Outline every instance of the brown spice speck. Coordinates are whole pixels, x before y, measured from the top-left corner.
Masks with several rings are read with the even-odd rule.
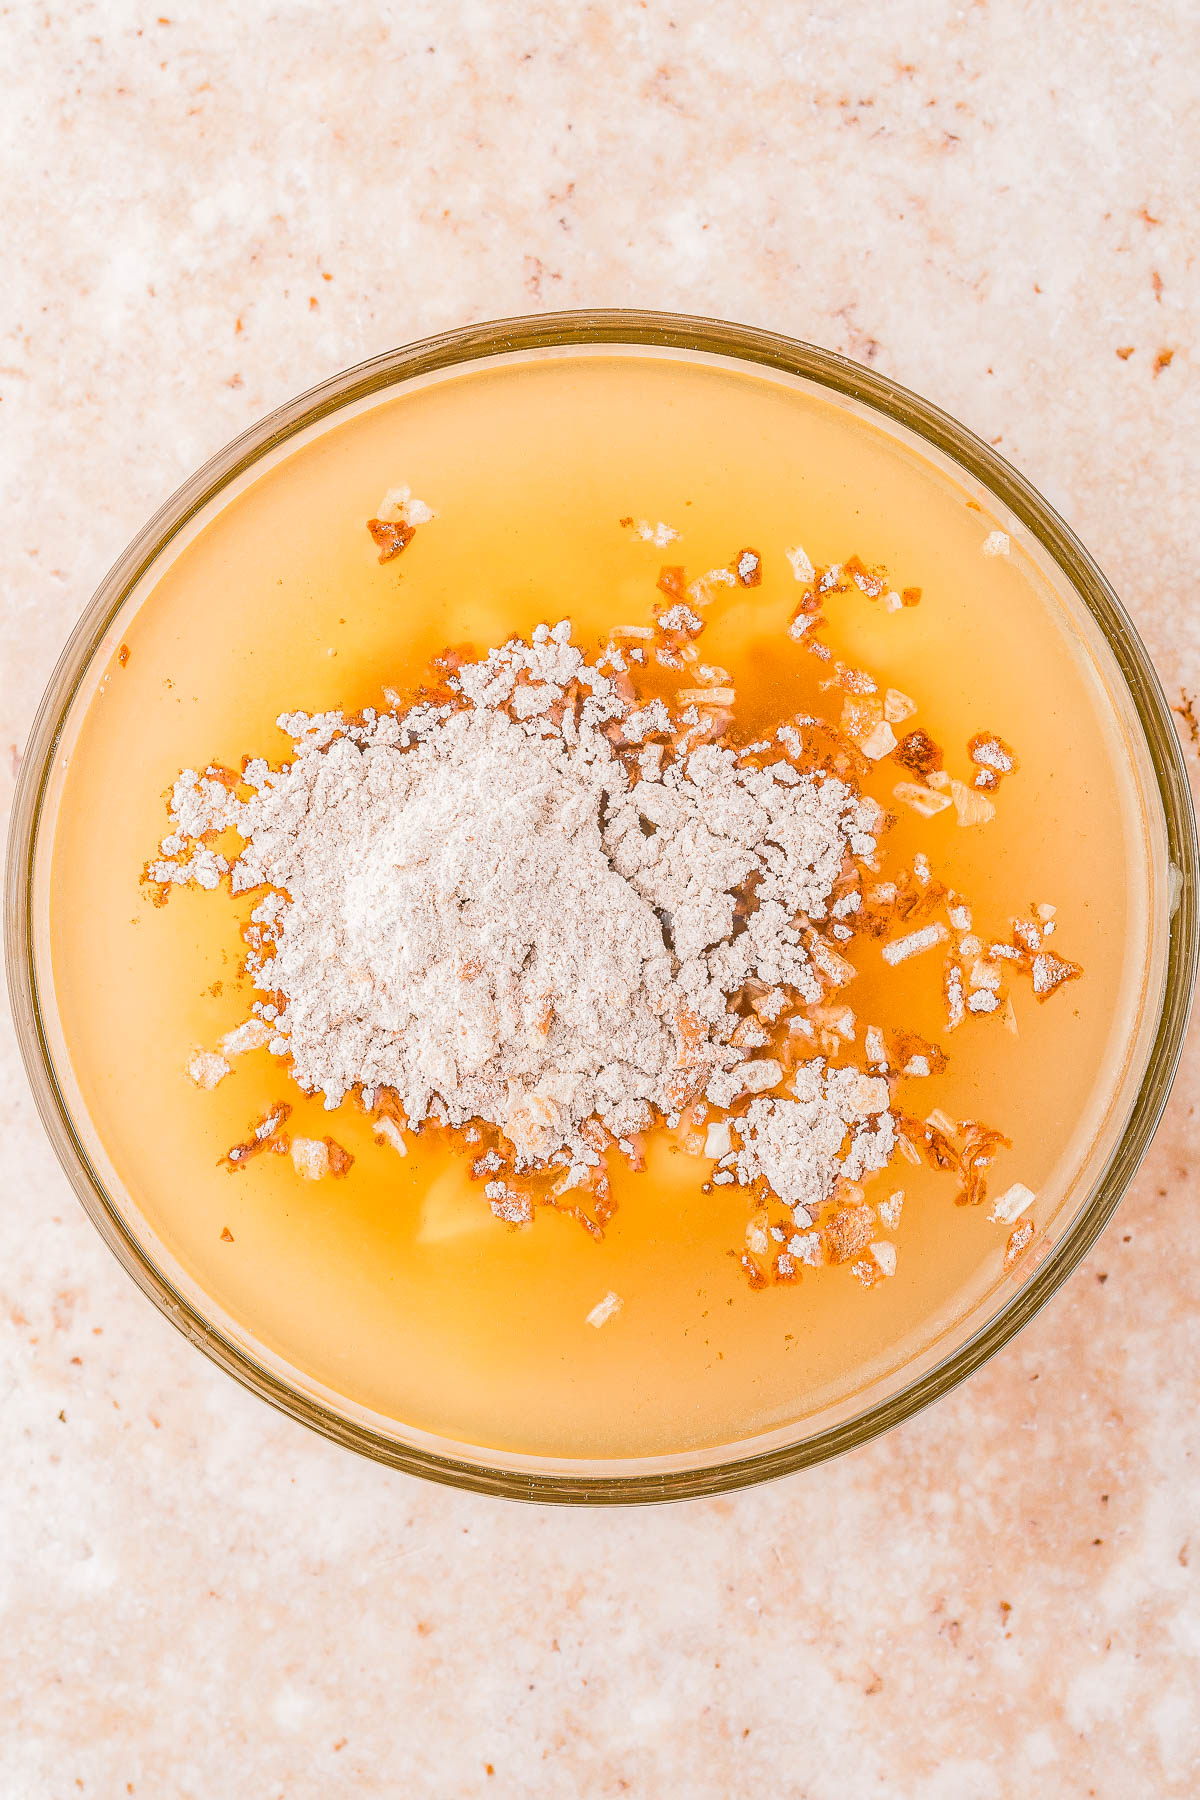
[[[1116,356],[1125,362],[1133,355],[1135,346],[1129,346],[1116,347]]]
[[[1173,360],[1175,352],[1169,348],[1164,348],[1159,350],[1155,358],[1152,372],[1153,378],[1157,378],[1162,371],[1169,367]]]
[[[227,1226],[222,1228],[220,1235],[220,1241],[230,1243],[234,1242],[233,1235]]]
[[[126,643],[122,643],[119,648],[117,654],[117,661],[120,667],[124,668],[128,664],[130,656],[130,651],[129,647]]]

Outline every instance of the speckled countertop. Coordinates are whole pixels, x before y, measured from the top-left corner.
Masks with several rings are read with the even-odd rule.
[[[0,802],[4,807],[39,690],[89,591],[135,529],[193,466],[280,400],[369,353],[465,320],[559,306],[644,304],[741,318],[839,348],[924,392],[1004,449],[1075,524],[1127,600],[1173,697],[1200,688],[1200,613],[1194,586],[1200,387],[1194,375],[1197,17],[1182,0],[1029,7],[1016,0],[861,0],[856,4],[550,4],[186,0],[166,18],[124,0],[6,8],[0,21],[0,169],[5,249],[0,321]],[[839,1463],[739,1497],[628,1515],[541,1512],[442,1491],[356,1460],[269,1412],[193,1352],[134,1290],[78,1210],[39,1130],[5,1019],[0,1025],[0,1388],[0,1800],[323,1800],[330,1794],[965,1800],[1192,1795],[1200,1790],[1200,1263],[1191,1249],[1200,1057],[1191,1049],[1158,1141],[1115,1224],[1052,1307],[966,1387],[906,1427]],[[800,1551],[806,1526],[833,1518],[842,1556]]]

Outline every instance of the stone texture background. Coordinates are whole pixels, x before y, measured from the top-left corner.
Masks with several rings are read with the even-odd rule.
[[[1195,596],[1197,14],[1181,0],[1078,0],[1071,8],[976,0],[553,4],[186,0],[166,18],[123,0],[18,3],[0,11],[0,218],[0,804],[6,809],[35,699],[90,589],[143,519],[213,449],[292,392],[379,349],[470,319],[563,306],[647,304],[757,322],[842,349],[926,393],[1003,448],[1063,510],[1117,582],[1175,698],[1200,686],[1200,615]],[[544,1513],[437,1490],[359,1462],[273,1415],[199,1358],[134,1291],[82,1217],[41,1137],[5,1020],[0,1027],[0,1435],[0,1799],[322,1800],[329,1795],[918,1797],[927,1800],[1194,1795],[1200,1788],[1200,1280],[1192,1221],[1200,1060],[1193,1048],[1153,1152],[1112,1229],[1052,1308],[967,1387],[904,1429],[835,1465],[737,1498],[629,1515]]]

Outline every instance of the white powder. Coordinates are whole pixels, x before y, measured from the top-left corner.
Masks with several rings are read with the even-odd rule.
[[[232,826],[246,842],[231,871],[234,893],[265,887],[249,932],[259,990],[284,1000],[269,1040],[302,1087],[335,1108],[352,1088],[394,1090],[410,1123],[491,1121],[514,1143],[518,1167],[540,1166],[565,1149],[578,1163],[598,1160],[580,1132],[593,1117],[624,1138],[704,1093],[721,1104],[782,1084],[780,1062],[746,1057],[736,1044],[756,1041],[736,1008],[746,988],[813,1004],[847,969],[815,932],[850,856],[872,856],[880,810],[832,775],[800,773],[789,761],[754,769],[720,747],[633,753],[647,735],[670,736],[677,726],[661,700],[634,710],[608,676],[573,647],[566,622],[458,670],[454,705],[422,703],[399,715],[284,715],[295,758],[275,774],[256,762],[247,800],[206,776],[185,770],[173,793],[166,880],[193,879],[198,834]],[[761,1173],[788,1203],[820,1204],[837,1178],[881,1166],[894,1136],[884,1082],[812,1062],[795,1071],[791,1099],[755,1099],[741,1127],[740,1180]],[[514,1197],[488,1185],[493,1208],[507,1218]],[[296,1165],[315,1175],[320,1152],[306,1143]]]
[[[828,1070],[822,1058],[799,1065],[792,1082],[793,1099],[755,1099],[737,1124],[743,1143],[736,1162],[738,1179],[748,1185],[761,1176],[785,1204],[814,1212],[829,1198],[839,1177],[855,1181],[887,1164],[895,1145],[896,1136],[886,1080],[866,1076],[851,1067]]]

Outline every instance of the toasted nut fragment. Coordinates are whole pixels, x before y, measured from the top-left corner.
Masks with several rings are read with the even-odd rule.
[[[342,1178],[347,1175],[354,1162],[354,1157],[332,1138],[328,1137],[324,1140],[329,1162],[329,1171],[334,1178]]]
[[[373,540],[379,549],[379,562],[384,563],[399,555],[415,535],[415,528],[402,520],[385,520],[374,518],[367,521],[367,528]]]
[[[1083,972],[1080,965],[1056,957],[1043,951],[1033,957],[1031,970],[1034,993],[1040,1000],[1044,1000],[1065,982],[1078,978]]]
[[[864,754],[871,760],[878,760],[887,755],[895,748],[897,740],[891,726],[885,720],[881,720],[862,741],[860,746]]]
[[[952,804],[950,798],[918,784],[909,782],[901,782],[896,784],[893,790],[895,797],[923,817],[929,818],[946,809]]]
[[[730,707],[736,702],[736,690],[731,687],[704,687],[691,689],[679,689],[676,698],[683,705],[696,705]]]
[[[995,817],[995,805],[987,796],[956,780],[951,781],[951,792],[959,826],[965,828],[988,822]]]
[[[732,1143],[730,1125],[726,1122],[714,1122],[707,1126],[703,1147],[703,1155],[718,1160],[732,1152]]]
[[[882,956],[888,964],[894,966],[932,948],[947,937],[946,927],[939,922],[935,922],[901,938],[891,941],[882,947]]]
[[[1013,1223],[1035,1200],[1035,1193],[1019,1181],[994,1199],[992,1209],[988,1216],[990,1221],[996,1223]]]
[[[843,733],[857,742],[861,747],[883,721],[883,700],[876,695],[848,694],[843,703],[840,718],[840,727]]]
[[[868,1248],[872,1240],[874,1224],[873,1211],[868,1205],[841,1206],[832,1216],[821,1234],[826,1257],[829,1262],[838,1263],[849,1261]]]
[[[751,548],[744,548],[737,553],[734,564],[734,571],[738,584],[744,587],[756,587],[762,583],[762,566],[760,552]]]
[[[768,1214],[764,1207],[750,1217],[747,1223],[745,1235],[746,1248],[753,1253],[765,1255],[770,1247],[768,1231]]]
[[[591,1310],[586,1316],[585,1322],[598,1330],[621,1310],[623,1302],[619,1295],[610,1290]]]
[[[376,1137],[386,1142],[400,1155],[405,1157],[408,1153],[407,1143],[398,1125],[390,1117],[380,1117],[373,1122],[373,1129]]]
[[[888,688],[885,695],[884,717],[889,723],[894,724],[901,722],[916,712],[917,708],[916,702],[901,691],[894,688]]]
[[[943,755],[940,748],[926,731],[918,727],[906,735],[898,744],[894,752],[895,759],[910,770],[924,777],[942,768]]]
[[[1007,1270],[1012,1267],[1026,1248],[1034,1235],[1034,1222],[1026,1217],[1020,1221],[1008,1239],[1004,1255],[1004,1266]]]
[[[303,1179],[314,1181],[321,1179],[330,1172],[330,1156],[327,1144],[324,1140],[297,1137],[292,1140],[291,1151],[292,1162],[297,1172]]]
[[[897,1265],[897,1251],[894,1244],[883,1240],[871,1243],[870,1253],[884,1278],[894,1276]]]

